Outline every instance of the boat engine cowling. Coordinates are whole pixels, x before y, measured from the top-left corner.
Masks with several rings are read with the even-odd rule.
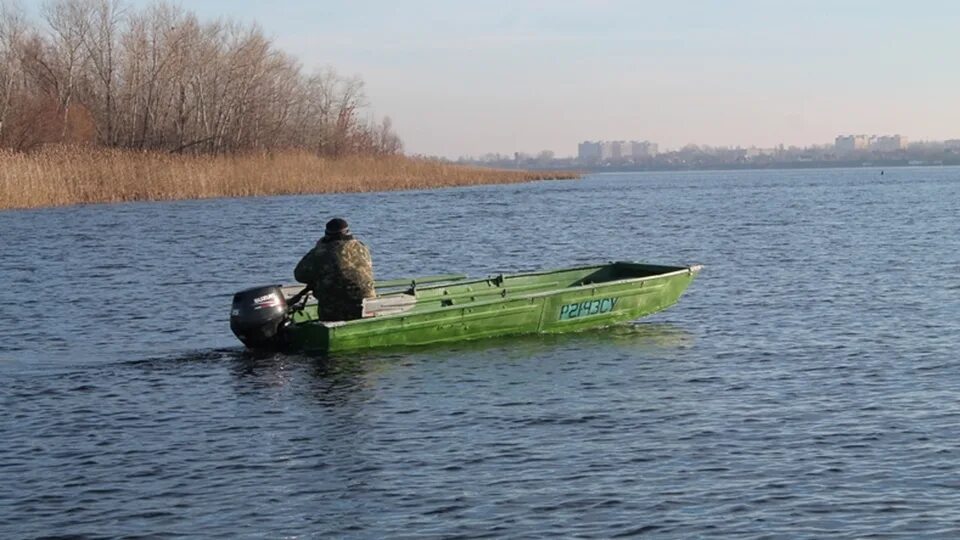
[[[272,285],[252,288],[236,293],[233,298],[230,321],[231,330],[247,347],[256,348],[272,346],[278,344],[280,331],[287,320],[287,304],[282,290],[279,285]]]

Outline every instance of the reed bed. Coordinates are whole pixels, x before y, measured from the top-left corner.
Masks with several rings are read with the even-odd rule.
[[[579,177],[576,173],[515,171],[462,166],[435,161],[398,156],[376,157],[357,156],[330,159],[299,151],[225,156],[196,156],[123,150],[76,147],[48,147],[36,152],[20,153],[0,150],[0,210],[7,209],[148,200],[174,200],[219,197],[238,197],[267,195],[386,191],[518,182]]]

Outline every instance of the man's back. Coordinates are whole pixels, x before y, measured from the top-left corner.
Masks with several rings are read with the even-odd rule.
[[[318,310],[321,320],[350,320],[362,317],[362,299],[375,297],[372,263],[369,251],[363,243],[349,236],[334,239],[326,236],[300,260],[294,272],[295,279],[312,287],[319,304]]]

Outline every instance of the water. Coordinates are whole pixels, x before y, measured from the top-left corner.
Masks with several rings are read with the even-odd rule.
[[[0,213],[0,536],[348,538],[613,537],[644,534],[670,538],[876,537],[953,538],[960,536],[960,362],[956,353],[960,328],[960,168],[889,169],[756,171],[602,175],[571,181],[419,192],[128,204]],[[632,325],[565,336],[518,338],[337,356],[251,356],[238,348],[226,325],[230,295],[242,287],[290,279],[291,269],[331,215],[344,215],[371,248],[380,278],[464,271],[472,275],[625,259],[673,264],[704,263],[706,268],[675,307]]]

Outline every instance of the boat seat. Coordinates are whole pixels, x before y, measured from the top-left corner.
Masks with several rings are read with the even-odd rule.
[[[392,294],[388,296],[366,299],[363,302],[363,308],[362,317],[367,318],[394,314],[406,312],[412,310],[417,302],[416,296],[408,294]]]

